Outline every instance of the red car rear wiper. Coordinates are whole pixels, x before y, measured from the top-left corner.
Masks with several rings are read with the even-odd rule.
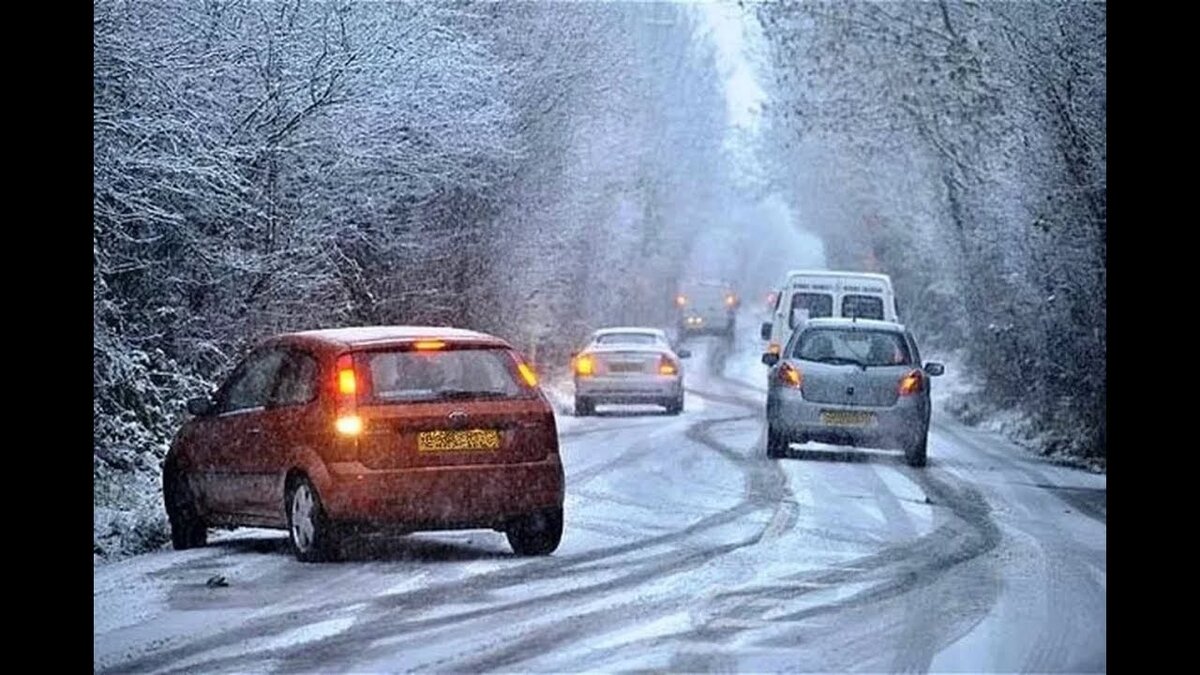
[[[448,389],[435,391],[436,398],[446,400],[452,400],[478,398],[506,398],[510,396],[508,393],[488,390],[473,390]]]

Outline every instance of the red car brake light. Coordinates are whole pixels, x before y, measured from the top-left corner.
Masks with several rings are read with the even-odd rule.
[[[356,413],[357,400],[360,389],[358,374],[355,368],[353,354],[344,354],[337,358],[335,387],[336,395],[336,413],[334,426],[337,433],[346,436],[356,436],[361,433],[363,425],[361,419]]]
[[[538,379],[534,369],[522,361],[518,361],[518,370],[524,383],[531,388],[537,387],[538,383]]]

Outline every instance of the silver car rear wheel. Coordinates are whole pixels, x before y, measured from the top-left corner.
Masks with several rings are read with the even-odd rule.
[[[910,466],[919,468],[927,465],[927,438],[928,434],[927,430],[915,441],[910,443],[905,449],[905,457],[907,462]]]
[[[683,412],[684,406],[684,399],[682,393],[680,396],[674,399],[668,399],[661,404],[666,408],[667,415],[677,415]]]
[[[767,437],[767,456],[772,459],[776,459],[785,457],[789,444],[788,437],[768,422]]]
[[[575,411],[575,415],[579,417],[593,415],[595,411],[595,405],[593,401],[580,397],[576,397],[574,405]]]

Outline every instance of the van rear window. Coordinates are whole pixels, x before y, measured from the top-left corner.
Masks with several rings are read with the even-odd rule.
[[[855,317],[867,319],[884,320],[883,302],[881,297],[865,295],[845,295],[842,300],[841,315],[848,318]]]
[[[823,293],[798,293],[793,294],[789,319],[789,328],[796,328],[799,318],[805,309],[807,312],[807,318],[832,317],[833,300],[831,295]]]

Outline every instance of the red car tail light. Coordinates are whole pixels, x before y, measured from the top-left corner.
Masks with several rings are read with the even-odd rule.
[[[660,357],[660,361],[658,369],[658,373],[661,375],[674,375],[678,373],[678,367],[670,358],[665,355]]]
[[[803,380],[803,376],[800,370],[788,363],[785,363],[780,366],[778,375],[782,383],[786,386],[797,388],[801,387]]]
[[[357,392],[357,378],[355,372],[352,367],[338,370],[338,394],[345,396],[354,396]]]
[[[336,410],[334,427],[338,434],[345,436],[356,436],[360,434],[363,426],[361,418],[357,414],[357,399],[360,388],[358,374],[355,368],[353,356],[349,354],[344,354],[338,358],[336,365]]]
[[[357,415],[340,415],[335,421],[335,428],[338,433],[347,436],[356,436],[360,434],[363,426],[361,418]]]
[[[913,370],[903,376],[899,382],[898,391],[901,396],[910,395],[921,392],[923,384],[923,377],[921,371],[917,370]]]
[[[538,379],[536,373],[531,367],[522,361],[518,363],[518,370],[522,379],[526,385],[532,388],[536,387],[538,383]]]

